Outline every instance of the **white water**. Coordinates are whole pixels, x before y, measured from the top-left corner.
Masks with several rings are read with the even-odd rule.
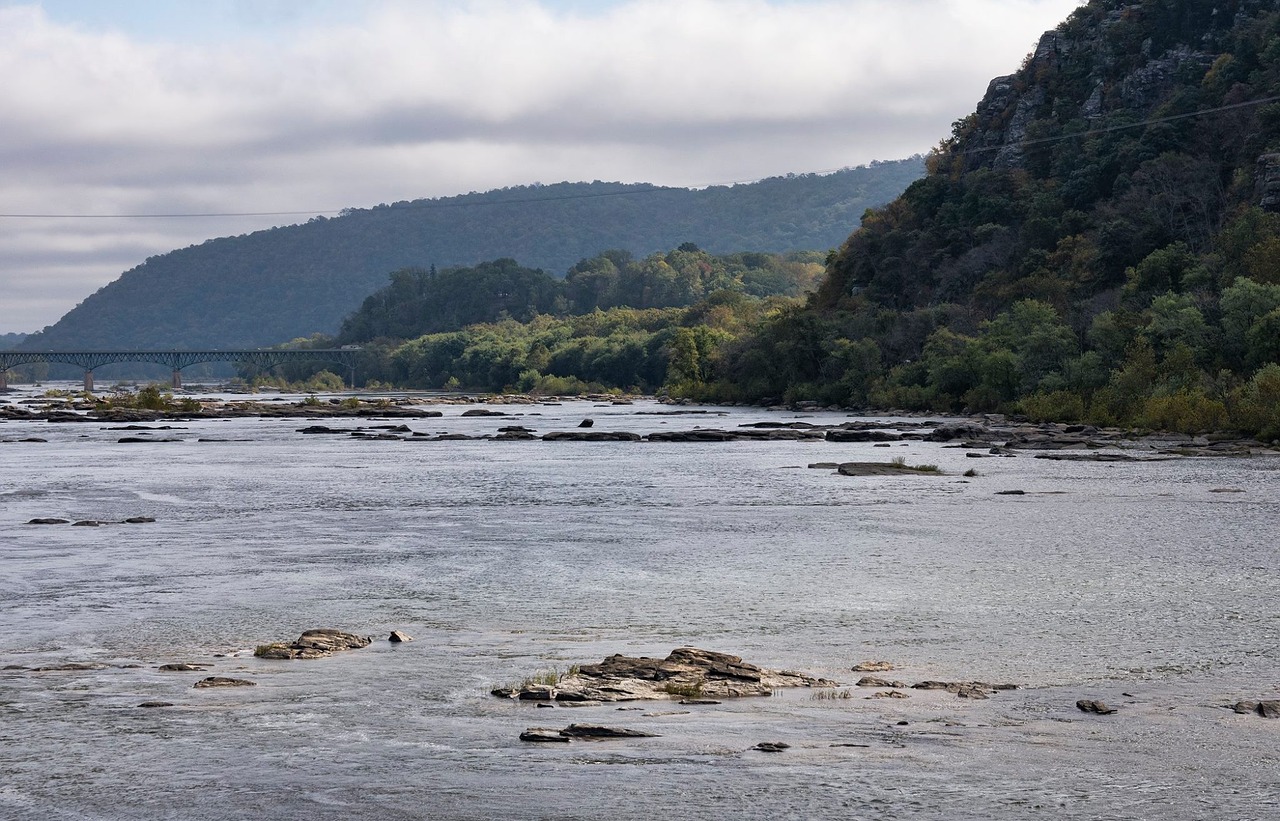
[[[0,708],[0,819],[411,818],[1272,818],[1280,813],[1273,786],[1280,722],[1235,714],[1221,705],[1280,696],[1280,584],[1274,571],[1280,459],[1265,457],[1129,464],[970,458],[935,444],[719,443],[370,442],[295,433],[304,421],[224,420],[174,424],[183,443],[121,444],[105,424],[0,423],[0,440],[42,436],[48,443],[0,442],[0,668]],[[689,710],[687,715],[649,717],[608,707],[541,709],[491,698],[487,690],[544,669],[596,661],[613,652],[657,656],[683,644],[730,652],[763,666],[799,669],[853,685],[855,662],[886,658],[900,667],[889,678],[1008,681],[1022,686],[982,702],[914,690],[908,700],[816,699],[807,691],[704,708],[645,703],[646,712]],[[442,418],[408,422],[415,431],[484,433],[514,423],[547,432],[593,416],[597,430],[679,430],[794,417],[738,408],[723,416],[656,416],[659,405],[510,407],[521,418]],[[324,625],[376,636],[371,648],[313,662],[260,662],[250,649]],[[655,739],[535,746],[516,740],[521,729],[580,721],[634,727],[662,734]],[[815,461],[885,460],[938,463],[947,475],[853,478],[804,467]],[[34,516],[112,520],[154,515],[154,525],[26,526]],[[257,688],[194,691],[192,682],[209,673],[252,678]],[[1078,698],[1102,699],[1120,712],[1089,717],[1073,707]],[[208,673],[159,673],[160,663],[210,661]],[[34,672],[32,668],[71,662],[100,662],[99,670]],[[782,755],[749,751],[757,741],[790,742]],[[417,638],[398,647],[381,640],[393,628]],[[173,708],[138,709],[146,700],[173,701]],[[334,428],[375,423],[337,419]]]

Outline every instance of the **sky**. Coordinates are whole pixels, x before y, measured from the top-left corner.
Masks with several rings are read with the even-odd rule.
[[[542,182],[605,180],[696,187],[823,171],[923,153],[949,134],[951,122],[972,112],[993,77],[1014,71],[1042,33],[1067,17],[1079,0],[107,0],[0,0],[0,185],[0,333],[37,331],[146,258],[203,241],[373,205]]]

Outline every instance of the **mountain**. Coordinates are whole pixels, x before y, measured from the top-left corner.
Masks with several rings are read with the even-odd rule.
[[[340,217],[217,239],[148,259],[89,297],[52,326],[28,338],[22,346],[29,349],[254,347],[321,332],[333,333],[366,296],[385,284],[390,271],[411,267],[460,267],[505,257],[561,275],[576,262],[614,248],[642,256],[690,242],[711,252],[827,250],[839,244],[866,208],[888,202],[922,173],[922,159],[918,157],[822,174],[790,175],[753,183],[696,190],[604,182],[528,186],[345,211]]]
[[[0,350],[5,350],[15,348],[25,340],[28,335],[21,333],[6,333],[0,335]]]
[[[1280,4],[1274,0],[1090,0],[1041,40],[1016,73],[994,79],[981,102],[926,159],[927,174],[886,207],[870,213],[830,260],[826,277],[807,307],[786,312],[722,353],[706,394],[720,398],[775,397],[938,411],[1013,411],[1039,418],[1197,430],[1226,426],[1280,436],[1280,94]]]

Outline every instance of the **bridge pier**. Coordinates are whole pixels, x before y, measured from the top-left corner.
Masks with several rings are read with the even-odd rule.
[[[175,368],[172,372],[171,385],[174,390],[178,390],[182,388],[181,370]]]
[[[84,375],[84,391],[91,394],[94,390],[94,384],[93,371],[86,368]]]
[[[0,391],[7,391],[9,386],[7,380],[7,371],[3,370],[0,370]]]

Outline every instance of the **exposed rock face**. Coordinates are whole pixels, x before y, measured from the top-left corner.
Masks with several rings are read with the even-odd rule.
[[[413,638],[407,634],[399,630],[395,630],[390,633],[388,641],[392,643],[403,643],[413,641]]]
[[[573,675],[562,678],[554,687],[535,686],[519,692],[500,690],[494,694],[529,700],[553,700],[565,702],[597,701],[608,702],[679,697],[712,697],[769,696],[774,689],[786,687],[835,687],[834,682],[794,672],[769,670],[745,662],[737,656],[694,648],[678,648],[665,659],[641,658],[614,655],[597,664],[584,665]]]
[[[259,658],[272,659],[311,659],[327,657],[338,651],[363,648],[371,643],[372,639],[329,628],[306,630],[298,639],[291,643],[279,642],[258,647],[253,654]]]
[[[1280,154],[1274,153],[1269,153],[1258,156],[1255,184],[1259,199],[1258,203],[1261,208],[1273,212],[1280,211]]]

